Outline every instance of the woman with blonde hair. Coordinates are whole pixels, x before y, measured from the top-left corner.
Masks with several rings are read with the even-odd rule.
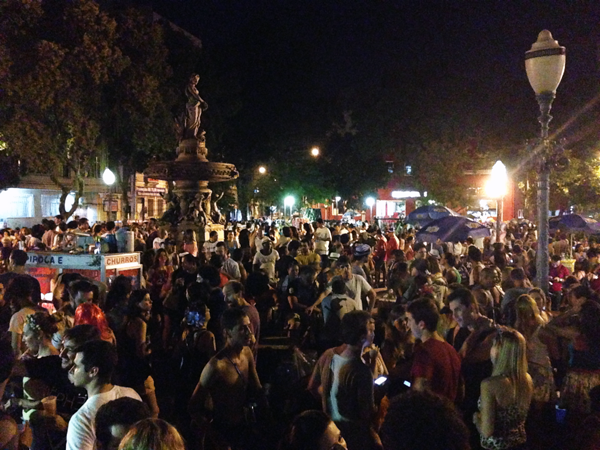
[[[547,312],[552,308],[548,301],[544,291],[540,288],[535,287],[531,289],[528,294],[536,303],[541,317],[545,324],[549,322],[550,318]]]
[[[533,393],[533,399],[534,403],[547,403],[554,399],[555,387],[553,373],[547,344],[551,342],[551,337],[544,328],[544,323],[537,305],[534,299],[530,296],[526,294],[520,296],[517,300],[515,307],[517,320],[515,326],[518,331],[523,334],[526,341],[528,372],[532,378],[534,390]]]
[[[163,420],[150,418],[139,421],[134,425],[121,441],[118,448],[120,450],[185,450],[185,445],[183,439],[175,427]]]
[[[527,372],[526,345],[525,339],[518,331],[508,328],[498,329],[490,354],[493,365],[492,376],[483,380],[481,384],[481,395],[479,401],[479,411],[474,414],[473,421],[479,431],[481,445],[484,449],[501,450],[518,448],[527,441],[525,425],[532,397],[533,389],[532,379]]]

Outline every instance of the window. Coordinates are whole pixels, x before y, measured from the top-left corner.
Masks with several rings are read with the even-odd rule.
[[[34,217],[34,194],[27,193],[27,190],[12,188],[0,193],[0,217],[5,218],[30,218]]]
[[[157,216],[161,216],[164,212],[164,201],[161,197],[161,199],[156,199],[156,212]]]
[[[408,164],[406,164],[405,167],[405,174],[408,175],[412,175],[412,166]]]
[[[41,195],[41,201],[42,217],[49,217],[54,216],[59,214],[60,195],[56,194],[54,195]]]
[[[386,164],[388,173],[394,173],[395,166],[394,161],[386,161]]]
[[[154,217],[156,212],[155,211],[155,203],[154,199],[150,198],[148,198],[146,199],[147,205],[147,213],[148,217]]]

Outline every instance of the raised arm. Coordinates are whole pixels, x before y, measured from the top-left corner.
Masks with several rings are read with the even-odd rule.
[[[492,384],[488,378],[481,383],[481,407],[480,412],[474,414],[473,421],[482,438],[488,438],[492,436],[494,432],[495,412],[496,403]]]

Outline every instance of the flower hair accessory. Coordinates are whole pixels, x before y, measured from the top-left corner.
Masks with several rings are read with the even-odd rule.
[[[41,329],[40,325],[36,323],[35,316],[34,314],[29,314],[31,315],[26,316],[25,323],[29,328],[33,330],[37,333],[41,333]]]

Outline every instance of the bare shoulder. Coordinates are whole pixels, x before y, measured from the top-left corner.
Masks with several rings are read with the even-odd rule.
[[[129,321],[131,327],[141,328],[146,323],[139,317],[135,317]]]
[[[222,350],[214,355],[209,361],[205,367],[205,370],[208,369],[215,375],[220,372],[226,368],[227,361],[223,354]]]
[[[505,389],[511,385],[509,379],[504,376],[492,376],[487,378],[482,381],[481,386],[482,391],[484,390],[488,392],[499,392]]]
[[[244,346],[242,351],[242,355],[248,362],[252,362],[252,364],[254,360],[254,356],[252,351],[250,347],[246,346]]]
[[[202,343],[209,343],[215,340],[215,338],[214,334],[210,331],[207,330],[201,334],[199,338],[199,342]]]
[[[199,384],[200,385],[205,388],[211,388],[215,383],[219,376],[220,372],[220,368],[219,367],[220,363],[216,356],[211,358],[202,371]]]

